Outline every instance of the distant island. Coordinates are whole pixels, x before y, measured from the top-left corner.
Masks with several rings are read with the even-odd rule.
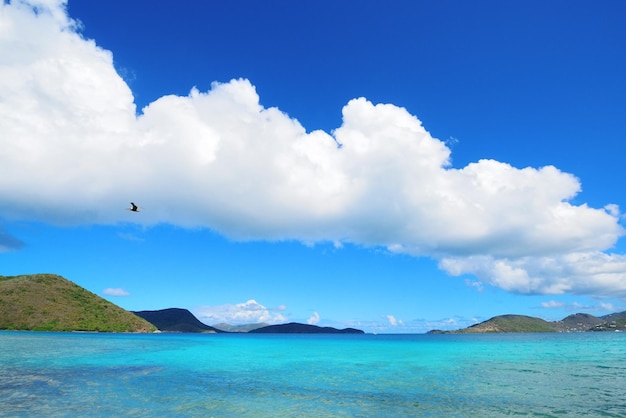
[[[185,309],[175,308],[167,308],[169,309],[158,310],[132,311],[132,313],[144,319],[154,325],[159,331],[176,332],[203,333],[216,333],[224,331],[207,325],[198,320],[192,313]]]
[[[334,328],[294,323],[278,325],[256,324],[234,326],[222,323],[223,329],[204,324],[186,309],[174,308],[130,312],[60,276],[52,274],[34,274],[15,276],[0,276],[0,330],[63,331],[108,332],[144,332],[224,333],[231,332],[279,333],[363,333],[363,331],[350,328],[339,330]]]
[[[278,333],[282,334],[286,333],[309,334],[364,334],[364,331],[352,328],[338,329],[331,327],[320,327],[315,325],[290,322],[292,323],[271,325],[264,327],[254,329],[248,332],[251,333]]]
[[[496,316],[485,321],[462,329],[452,331],[434,330],[429,331],[430,334],[459,334],[482,333],[504,333],[527,332],[581,332],[604,331],[626,331],[626,311],[612,314],[599,317],[587,314],[579,313],[570,315],[559,321],[550,322],[539,318],[521,315],[511,315],[511,314]]]
[[[225,333],[233,332],[244,333],[249,333],[310,334],[364,334],[364,331],[352,328],[338,329],[331,327],[321,327],[314,325],[297,323],[295,322],[284,324],[273,325],[261,324],[253,324],[248,327],[244,326],[233,326],[226,324],[221,324],[223,328],[216,326],[208,326],[199,321],[192,313],[185,309],[175,308],[150,311],[137,311],[133,313],[147,320],[157,327],[160,331],[171,332],[202,332]]]
[[[117,332],[144,332],[226,333],[232,332],[260,334],[265,333],[290,334],[364,334],[364,331],[352,328],[339,329],[295,322],[275,325],[262,324],[232,325],[227,324],[205,325],[186,309],[174,308],[130,312],[116,305],[60,276],[52,274],[34,274],[15,276],[0,276],[0,330],[72,331]],[[523,332],[577,332],[626,331],[626,311],[598,317],[589,314],[577,313],[553,322],[534,317],[510,314],[497,316],[483,322],[458,330],[430,330],[428,334],[508,333]]]

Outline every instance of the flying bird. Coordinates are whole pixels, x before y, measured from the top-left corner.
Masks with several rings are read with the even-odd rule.
[[[140,209],[137,205],[132,202],[130,202],[131,206],[132,207],[128,208],[126,209],[133,212],[139,212],[140,210]]]

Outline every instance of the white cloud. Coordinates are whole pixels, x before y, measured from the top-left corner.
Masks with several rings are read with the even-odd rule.
[[[263,108],[253,85],[247,79],[214,84],[207,93],[192,89],[188,96],[165,96],[148,105],[137,118],[132,92],[115,70],[111,53],[82,38],[65,14],[65,1],[38,0],[36,14],[22,2],[2,3],[0,10],[0,166],[12,176],[0,176],[0,218],[35,220],[58,224],[140,222],[149,225],[161,222],[210,228],[234,239],[295,239],[307,243],[323,241],[385,247],[392,251],[440,259],[440,267],[452,275],[475,274],[483,283],[520,293],[567,293],[626,297],[626,256],[606,253],[623,234],[618,206],[610,203],[600,209],[570,203],[581,189],[579,179],[552,166],[517,168],[501,161],[481,160],[456,169],[450,165],[450,147],[427,132],[417,118],[398,106],[353,99],[343,109],[343,124],[331,133],[320,131],[307,132],[299,122],[275,108]],[[132,198],[145,208],[139,215],[122,210]]]
[[[614,312],[618,310],[617,309],[614,304],[601,302],[601,303],[598,304],[598,309],[610,312]]]
[[[121,297],[130,296],[129,292],[121,288],[107,288],[102,291],[102,294],[109,296]]]
[[[475,287],[478,292],[482,292],[484,289],[483,283],[479,281],[467,279],[465,279],[465,282],[466,286],[471,287]]]
[[[313,325],[318,324],[320,320],[320,316],[318,312],[313,312],[313,313],[311,316],[307,321],[308,324]]]
[[[600,302],[596,304],[582,304],[578,302],[574,302],[568,303],[560,301],[551,300],[549,301],[541,303],[541,308],[548,309],[563,309],[571,311],[598,311],[615,312],[619,310],[613,303],[607,302]]]
[[[398,325],[403,325],[403,323],[401,320],[397,320],[393,315],[386,315],[386,317],[390,326],[395,327],[400,326]]]
[[[343,321],[338,323],[329,321],[329,325],[339,328],[351,327],[364,330],[365,332],[378,333],[424,333],[433,330],[454,330],[464,328],[479,322],[478,318],[465,318],[459,317],[436,320],[415,319],[406,321],[396,320],[395,325],[393,323],[393,319],[397,319],[392,315],[385,315],[381,321]]]
[[[561,294],[565,293],[606,297],[626,297],[626,255],[610,254],[598,251],[590,252],[575,252],[545,256],[529,256],[513,258],[499,258],[492,256],[449,257],[441,260],[440,267],[452,275],[471,273],[475,275],[485,282],[511,292],[526,294]]]
[[[560,302],[553,300],[552,300],[545,302],[541,302],[541,307],[544,308],[549,309],[562,308],[566,305],[564,302]]]
[[[203,322],[209,324],[227,323],[235,325],[239,324],[260,323],[264,323],[273,324],[286,322],[288,318],[277,312],[286,310],[283,304],[277,308],[271,309],[266,307],[253,300],[249,300],[246,302],[233,305],[229,304],[217,306],[204,306],[194,309],[194,314]]]

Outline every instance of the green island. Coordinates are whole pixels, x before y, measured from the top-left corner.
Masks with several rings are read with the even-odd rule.
[[[350,328],[339,330],[334,328],[295,323],[274,325],[260,324],[250,324],[246,326],[236,326],[221,324],[212,327],[204,324],[186,309],[171,308],[154,311],[142,311],[130,312],[58,275],[50,274],[34,274],[14,276],[0,276],[0,330],[63,331],[107,332],[194,332],[211,333],[234,332],[269,333],[363,333],[363,331]],[[459,330],[430,330],[430,334],[508,333],[523,332],[579,332],[602,331],[626,331],[626,311],[598,317],[578,312],[559,321],[546,321],[540,318],[521,315],[501,315]]]
[[[35,275],[0,276],[0,329],[9,330],[62,331],[132,332],[153,332],[157,329],[153,324],[96,295],[68,280],[60,276],[51,274],[33,274]]]
[[[223,323],[225,330],[205,325],[186,309],[172,308],[153,311],[142,311],[130,312],[104,299],[60,276],[52,274],[35,274],[15,276],[0,276],[0,330],[62,331],[107,332],[174,332],[197,333],[248,332],[283,333],[363,333],[363,331],[350,328],[339,330],[335,328],[293,323],[278,325],[256,324],[252,326],[229,326]]]
[[[434,330],[428,332],[432,334],[461,334],[484,333],[505,333],[528,332],[575,332],[608,331],[626,331],[626,311],[598,317],[592,315],[580,313],[572,314],[561,320],[557,321],[546,321],[540,318],[521,315],[514,315],[510,314],[497,316],[484,321],[462,329],[450,331]]]

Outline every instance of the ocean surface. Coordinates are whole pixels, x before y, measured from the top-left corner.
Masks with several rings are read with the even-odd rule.
[[[0,416],[5,417],[340,417],[489,417],[512,416],[552,417],[626,417],[626,333],[455,335],[334,335],[132,334],[58,333],[0,331]]]

